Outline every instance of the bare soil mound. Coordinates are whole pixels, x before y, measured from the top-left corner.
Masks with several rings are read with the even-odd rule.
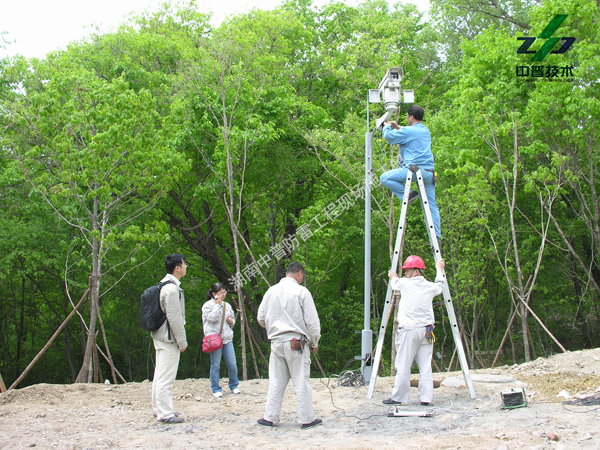
[[[373,399],[366,400],[367,387],[338,387],[335,380],[311,379],[316,414],[325,421],[322,426],[301,431],[296,419],[294,387],[288,385],[282,411],[282,422],[276,428],[263,428],[255,422],[264,412],[268,380],[251,380],[240,383],[241,395],[226,394],[220,399],[213,398],[208,379],[177,380],[174,389],[175,407],[187,421],[178,425],[162,425],[154,419],[150,405],[151,383],[147,381],[122,385],[55,385],[41,384],[0,394],[0,449],[197,449],[393,449],[595,449],[600,447],[600,348],[567,353],[514,366],[472,371],[477,398],[473,400],[460,382],[461,372],[433,374],[436,380],[445,382],[452,377],[460,380],[455,386],[442,386],[435,389],[434,406],[421,406],[413,389],[410,404],[398,408],[400,412],[416,414],[430,413],[431,417],[387,417],[395,408],[382,405],[381,401],[390,396],[393,378],[379,378]],[[501,408],[501,391],[525,388],[528,406],[509,410]]]

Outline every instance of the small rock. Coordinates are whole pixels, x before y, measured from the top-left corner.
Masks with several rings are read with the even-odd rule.
[[[565,398],[567,399],[572,398],[570,394],[565,390],[563,390],[556,396],[559,397]]]
[[[590,434],[587,435],[579,439],[579,442],[584,441],[590,440],[592,439],[592,435]]]
[[[35,443],[31,443],[30,445],[29,443],[29,447],[35,447],[38,445]]]
[[[202,397],[195,397],[195,400],[199,402],[202,401]]]
[[[546,437],[551,440],[556,442],[557,440],[558,442],[559,438],[555,433],[551,432],[546,432]]]
[[[508,444],[503,444],[498,447],[497,446],[497,450],[510,450],[510,448]]]

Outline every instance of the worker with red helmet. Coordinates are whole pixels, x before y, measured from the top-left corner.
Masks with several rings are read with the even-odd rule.
[[[391,398],[383,401],[384,404],[397,405],[408,403],[410,392],[410,378],[412,365],[415,360],[420,371],[418,390],[418,396],[422,405],[431,405],[433,397],[433,383],[431,363],[433,352],[433,339],[432,332],[435,319],[432,305],[434,297],[442,293],[445,280],[443,270],[445,266],[444,260],[440,260],[436,265],[437,272],[435,282],[429,282],[423,276],[425,265],[423,259],[413,254],[407,258],[402,267],[405,271],[405,276],[401,278],[391,269],[388,273],[392,289],[401,291],[401,299],[398,308],[398,328],[396,336],[396,366],[397,372]]]

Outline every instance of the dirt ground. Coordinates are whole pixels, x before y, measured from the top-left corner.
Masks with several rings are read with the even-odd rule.
[[[378,378],[373,400],[366,400],[368,387],[338,387],[334,377],[326,387],[327,380],[311,379],[316,416],[323,419],[325,424],[302,431],[296,421],[294,387],[288,386],[282,410],[282,422],[276,428],[266,428],[256,424],[264,410],[268,380],[252,380],[240,383],[241,395],[226,394],[220,399],[213,399],[208,379],[176,380],[174,391],[175,409],[187,419],[184,424],[164,425],[154,419],[150,405],[151,383],[147,381],[120,385],[53,385],[41,384],[0,394],[0,449],[192,449],[386,449],[600,449],[600,349],[565,353],[510,367],[471,371],[477,398],[473,400],[459,378],[460,372],[434,374],[434,378],[444,383],[434,391],[434,406],[422,407],[416,397],[416,388],[412,389],[411,404],[397,408],[402,412],[433,413],[432,417],[387,417],[393,409],[380,402],[390,396],[393,378]],[[528,406],[502,410],[500,391],[523,388],[527,392]]]

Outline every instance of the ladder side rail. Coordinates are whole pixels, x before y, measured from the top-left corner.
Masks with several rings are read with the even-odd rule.
[[[444,302],[451,326],[452,332],[465,382],[472,399],[476,398],[476,396],[471,378],[470,373],[463,346],[447,281],[445,270],[442,271],[445,281],[443,291]],[[417,176],[417,182],[420,194],[421,204],[423,210],[431,246],[433,250],[433,254],[436,264],[441,260],[441,253],[439,248],[427,197],[421,171],[420,169],[416,172]]]
[[[367,395],[367,399],[371,399],[373,394],[381,358],[387,326],[389,320],[392,292],[391,283],[388,284],[383,312],[381,318],[381,323],[379,329],[377,343],[373,360],[373,366]],[[405,188],[403,199],[401,213],[396,238],[395,246],[392,261],[392,270],[397,272],[400,255],[404,242],[407,211],[409,193],[410,189]],[[412,172],[408,171],[405,186],[410,186],[412,179]]]

